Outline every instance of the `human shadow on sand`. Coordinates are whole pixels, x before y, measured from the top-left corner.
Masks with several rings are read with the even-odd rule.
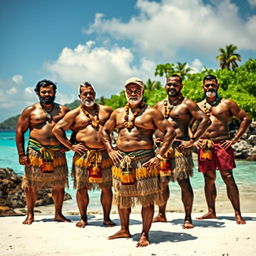
[[[213,220],[193,220],[193,223],[194,227],[206,227],[204,228],[210,227],[217,228],[221,228],[225,227],[225,222],[223,222],[219,221],[215,219]],[[175,219],[169,222],[172,224],[177,225],[183,225],[184,221],[184,219]]]
[[[235,217],[233,216],[217,216],[217,220],[218,219],[228,220],[235,221]],[[243,219],[246,221],[256,221],[256,217],[244,217],[243,215]]]
[[[149,234],[149,239],[151,244],[158,244],[164,242],[181,242],[185,241],[194,240],[198,238],[198,237],[192,235],[187,233],[179,232],[169,232],[158,230],[154,230],[156,231],[150,231]],[[137,233],[133,235],[132,238],[134,241],[138,241],[140,238],[140,233]]]

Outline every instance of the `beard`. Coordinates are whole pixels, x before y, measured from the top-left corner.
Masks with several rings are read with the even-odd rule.
[[[216,94],[217,94],[215,90],[210,90],[205,93],[206,97],[212,98],[216,96]]]
[[[180,94],[180,90],[178,91],[174,90],[176,89],[170,89],[172,90],[168,90],[167,94],[168,92],[168,96],[172,97],[176,97]]]
[[[128,103],[132,105],[138,105],[142,100],[143,95],[142,97],[142,95],[138,97],[130,97],[130,99],[126,93],[126,98]]]
[[[89,107],[93,106],[95,103],[95,101],[93,100],[87,100],[85,99],[82,101],[81,102],[84,106]]]
[[[39,95],[39,99],[40,103],[45,104],[52,104],[53,103],[55,99],[55,94],[54,96],[50,96],[46,98],[44,98],[40,96]]]

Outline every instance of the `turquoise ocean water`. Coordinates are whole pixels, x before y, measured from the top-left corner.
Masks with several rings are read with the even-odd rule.
[[[236,161],[237,166],[234,170],[234,174],[240,193],[242,212],[256,212],[255,200],[256,198],[256,162],[240,161]],[[23,166],[19,165],[15,141],[15,132],[11,131],[0,132],[0,167],[3,168],[10,167],[20,175],[23,175]],[[191,183],[194,191],[194,205],[193,210],[196,211],[206,210],[206,205],[204,199],[204,182],[203,175],[197,172],[197,166],[196,155],[193,163],[195,163],[194,174],[191,179]],[[219,212],[232,211],[232,208],[227,198],[225,185],[218,172],[216,183],[218,195],[217,200],[217,209]],[[183,207],[180,198],[180,187],[175,183],[171,183],[169,185],[171,193],[167,208],[169,210],[175,210],[182,211]],[[101,211],[100,198],[99,200],[100,191],[89,191],[90,201],[88,211]],[[73,200],[66,201],[65,204],[70,210],[76,210],[75,197],[76,192],[73,188],[73,182],[70,177],[69,182],[71,187],[65,190],[72,195]],[[66,152],[70,174],[71,169],[73,152]]]

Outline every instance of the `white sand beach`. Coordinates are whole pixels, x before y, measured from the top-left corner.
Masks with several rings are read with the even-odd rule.
[[[24,216],[12,217],[0,217],[0,256],[12,255],[19,256],[53,256],[57,255],[66,256],[78,256],[82,255],[95,256],[107,255],[116,256],[184,256],[194,255],[221,256],[237,256],[242,255],[251,256],[256,255],[256,238],[255,234],[256,226],[256,213],[247,213],[243,215],[248,224],[243,225],[237,225],[234,219],[233,213],[219,214],[217,219],[199,221],[195,218],[202,215],[199,212],[192,215],[195,227],[189,230],[185,230],[181,227],[184,215],[183,213],[167,213],[168,223],[153,223],[150,232],[150,245],[143,248],[136,248],[136,242],[138,241],[142,226],[140,214],[132,212],[130,222],[130,230],[133,238],[128,239],[123,239],[109,240],[106,238],[120,229],[118,214],[112,214],[112,218],[118,225],[112,228],[102,227],[102,214],[89,215],[89,225],[82,229],[76,227],[75,224],[78,220],[80,216],[69,216],[73,222],[67,223],[54,222],[52,216],[36,215],[35,222],[31,225],[23,225]]]

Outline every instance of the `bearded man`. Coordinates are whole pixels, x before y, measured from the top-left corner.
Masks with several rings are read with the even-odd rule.
[[[159,214],[154,218],[153,222],[166,222],[166,207],[169,196],[169,181],[177,181],[181,189],[181,194],[183,205],[184,205],[185,215],[183,226],[184,229],[193,228],[192,220],[191,216],[193,200],[193,191],[191,186],[189,177],[192,176],[193,170],[192,150],[191,149],[194,144],[204,132],[210,123],[209,119],[205,113],[200,110],[196,103],[184,97],[181,92],[183,86],[181,77],[176,74],[167,77],[165,88],[167,95],[166,99],[158,103],[155,107],[159,110],[175,129],[176,137],[172,145],[165,156],[166,157],[166,161],[162,163],[160,173],[162,184],[162,191],[165,202],[165,204],[159,207]],[[189,125],[191,124],[192,120],[200,123],[197,129],[194,133],[190,133]],[[161,144],[163,137],[161,131],[157,130],[155,134],[156,140],[156,144]]]
[[[109,239],[124,238],[132,237],[129,230],[129,218],[131,211],[131,207],[137,202],[141,204],[142,208],[142,223],[143,227],[137,247],[147,246],[149,242],[148,234],[151,226],[154,212],[154,204],[162,204],[159,175],[159,166],[165,153],[170,146],[175,136],[174,130],[168,122],[158,110],[143,103],[142,99],[144,92],[144,84],[142,80],[133,76],[125,82],[125,92],[128,103],[123,107],[114,110],[109,119],[105,124],[102,131],[103,141],[107,149],[109,155],[115,164],[112,168],[114,195],[118,208],[121,225],[121,230],[109,237]],[[153,134],[157,128],[163,133],[163,145],[155,156],[154,147]],[[118,130],[118,135],[116,143],[116,148],[111,145],[111,134],[116,127]]]
[[[245,221],[241,215],[240,206],[239,193],[232,171],[235,166],[234,157],[234,151],[232,147],[241,137],[249,126],[251,122],[250,118],[247,115],[235,102],[229,99],[221,98],[218,94],[219,85],[216,77],[212,75],[206,75],[203,80],[203,89],[205,94],[205,98],[202,102],[198,103],[199,107],[208,115],[211,121],[211,124],[196,145],[199,147],[198,162],[199,172],[204,173],[205,187],[205,195],[208,208],[208,213],[197,219],[201,219],[216,218],[215,202],[217,193],[215,184],[216,176],[216,169],[219,169],[222,178],[226,185],[228,197],[231,202],[235,212],[235,217],[237,224],[245,224]],[[242,122],[233,138],[229,138],[229,131],[228,126],[234,117]]]
[[[54,128],[53,132],[59,141],[69,149],[75,152],[73,159],[72,175],[74,179],[74,186],[77,190],[76,198],[81,218],[76,225],[77,227],[84,228],[87,224],[87,209],[89,202],[88,190],[95,188],[101,188],[101,203],[103,207],[103,217],[104,215],[103,225],[110,227],[115,225],[110,218],[110,214],[112,202],[112,177],[111,173],[112,161],[109,157],[104,145],[101,140],[100,131],[112,112],[110,107],[100,105],[95,103],[96,93],[93,86],[90,83],[86,82],[79,86],[79,97],[81,101],[81,105],[68,113],[63,119],[58,122]],[[65,131],[69,129],[74,132],[70,141],[66,136]]]
[[[34,220],[34,208],[38,195],[38,190],[42,188],[52,188],[52,196],[55,206],[55,216],[54,220],[59,221],[66,222],[70,221],[62,215],[62,208],[64,197],[64,189],[67,184],[68,186],[68,172],[65,154],[65,147],[63,147],[52,133],[53,128],[56,124],[69,110],[68,108],[59,104],[54,102],[56,91],[56,84],[49,80],[42,80],[37,83],[35,90],[39,98],[39,102],[24,109],[18,120],[16,132],[16,142],[19,158],[19,163],[25,166],[25,173],[22,184],[22,187],[25,191],[27,210],[27,215],[23,224],[32,224]],[[29,139],[27,152],[25,150],[25,141],[24,134],[29,128]]]

